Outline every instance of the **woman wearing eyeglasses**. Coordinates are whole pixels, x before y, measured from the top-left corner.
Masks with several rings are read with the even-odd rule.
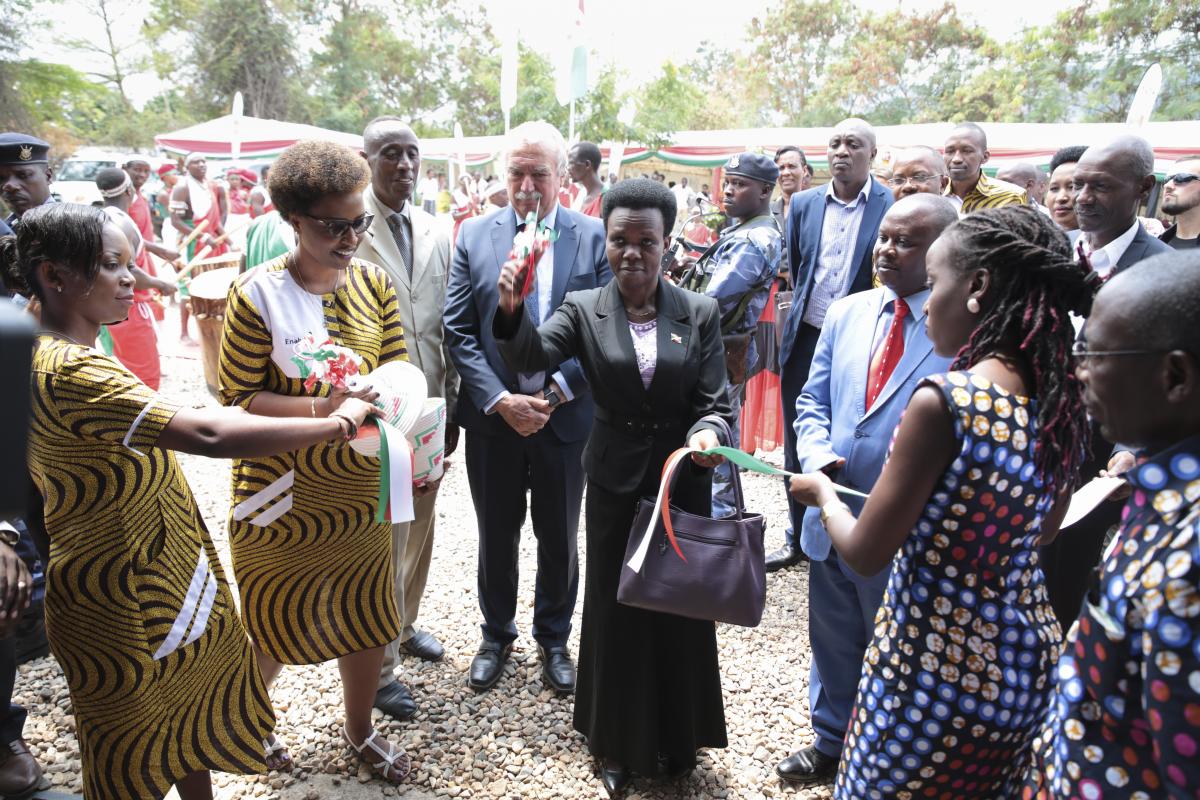
[[[284,664],[315,664],[337,658],[343,682],[346,741],[374,771],[389,782],[401,782],[411,769],[407,757],[372,727],[371,712],[385,645],[400,634],[400,621],[394,598],[390,523],[375,521],[380,463],[341,446],[317,445],[275,457],[234,461],[230,533],[235,577],[241,594],[244,625],[256,646],[265,681],[272,682]],[[361,235],[372,222],[361,197],[369,177],[366,161],[346,147],[322,142],[301,142],[287,149],[270,169],[269,189],[279,214],[295,233],[295,249],[240,276],[230,291],[222,341],[219,374],[221,403],[270,417],[325,417],[352,396],[374,399],[373,393],[333,393],[325,384],[307,392],[294,356],[296,344],[310,333],[349,348],[362,357],[364,373],[406,355],[396,295],[384,271],[354,257]],[[274,740],[267,765],[278,770],[292,764],[282,744]]]

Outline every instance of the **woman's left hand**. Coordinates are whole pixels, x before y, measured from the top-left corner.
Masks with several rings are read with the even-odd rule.
[[[811,507],[820,507],[831,501],[836,500],[837,496],[832,480],[822,471],[793,475],[789,480],[788,492],[800,504]]]
[[[720,442],[715,432],[710,429],[702,429],[693,434],[688,443],[689,447],[698,450],[707,450],[720,446]],[[703,455],[699,453],[692,453],[691,458],[697,465],[707,468],[713,468],[724,462],[724,457],[719,455]]]

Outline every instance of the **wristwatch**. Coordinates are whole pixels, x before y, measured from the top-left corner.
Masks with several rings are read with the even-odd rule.
[[[551,388],[547,388],[544,392],[543,396],[551,409],[555,408],[563,402],[562,398]]]

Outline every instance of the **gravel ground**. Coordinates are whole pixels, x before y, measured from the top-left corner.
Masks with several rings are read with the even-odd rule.
[[[285,668],[273,691],[279,734],[298,764],[295,772],[253,778],[213,775],[218,798],[268,797],[294,800],[337,797],[605,798],[582,737],[571,728],[572,702],[542,687],[539,661],[530,635],[536,546],[528,524],[519,550],[523,572],[517,624],[522,633],[499,685],[479,696],[465,686],[466,671],[479,640],[479,615],[475,591],[477,532],[464,468],[454,463],[441,486],[436,546],[419,626],[437,635],[448,653],[441,663],[429,664],[409,657],[402,665],[398,677],[410,686],[421,709],[413,720],[401,723],[376,715],[383,730],[412,755],[416,769],[409,783],[397,789],[371,777],[340,741],[341,707],[340,683],[335,664]],[[721,625],[718,638],[730,748],[703,752],[696,772],[675,784],[636,778],[626,796],[631,800],[669,798],[831,797],[827,786],[796,791],[783,787],[773,773],[775,764],[798,747],[811,743],[807,697],[808,649],[805,569],[799,568],[768,576],[768,606],[762,624],[754,630]],[[18,677],[15,701],[30,709],[25,737],[57,791],[81,792],[78,752],[65,682],[52,657],[24,664]],[[179,457],[229,574],[226,521],[229,497],[229,464],[221,461],[183,455]],[[204,387],[197,348],[175,345],[176,320],[171,315],[164,326],[163,393],[194,404],[215,403]],[[767,551],[781,544],[786,512],[778,481],[751,474],[744,479],[748,506],[768,515]],[[583,593],[581,588],[571,649],[575,654]]]

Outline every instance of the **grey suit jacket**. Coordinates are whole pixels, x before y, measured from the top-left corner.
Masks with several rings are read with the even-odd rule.
[[[1150,235],[1139,222],[1137,233],[1117,263],[1113,273],[1119,272],[1143,260],[1159,253],[1170,252],[1172,248],[1167,244],[1159,239]]]
[[[379,265],[390,277],[396,292],[409,360],[425,373],[430,397],[444,397],[447,402],[447,418],[452,420],[457,401],[459,380],[444,337],[443,314],[450,261],[450,233],[432,216],[410,202],[413,243],[413,265],[411,279],[405,267],[386,218],[394,212],[375,197],[372,187],[368,186],[364,193],[364,204],[367,212],[376,216],[360,242],[357,257]]]

